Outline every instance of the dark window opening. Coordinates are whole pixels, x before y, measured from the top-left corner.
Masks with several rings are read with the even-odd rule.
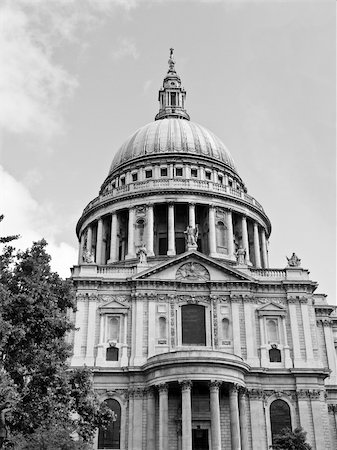
[[[273,348],[269,350],[269,356],[270,362],[281,362],[281,352],[280,350],[276,348]]]
[[[168,175],[168,171],[167,168],[161,168],[160,173],[162,177],[166,177]]]
[[[191,169],[191,177],[197,177],[198,175],[198,170],[196,169]]]
[[[167,254],[168,246],[168,241],[166,237],[160,237],[159,240],[159,255],[165,255]]]
[[[151,170],[146,170],[145,173],[145,177],[147,178],[151,178],[152,176],[152,170],[150,169]]]
[[[124,177],[122,178],[120,178],[120,182],[121,186],[124,186],[126,182]]]
[[[132,181],[134,182],[138,180],[138,174],[137,173],[133,173],[132,176]]]
[[[106,351],[106,360],[109,361],[118,361],[119,351],[119,349],[115,347],[108,347]]]
[[[233,184],[233,183],[230,179],[228,182],[228,183],[231,188]]]
[[[218,175],[218,182],[221,184],[223,184],[223,177],[220,175]]]
[[[182,345],[206,345],[205,318],[205,308],[200,305],[185,305],[181,307],[182,321]]]
[[[170,94],[171,102],[171,106],[176,106],[176,93],[172,93]]]
[[[209,450],[209,446],[208,431],[207,429],[201,429],[198,425],[198,429],[192,429],[192,446],[193,450]]]
[[[205,176],[207,180],[211,180],[211,172],[207,172],[206,171]]]
[[[176,254],[181,254],[185,252],[186,250],[186,246],[185,237],[176,237],[175,242],[176,250]]]
[[[115,182],[114,181],[111,185],[111,186],[113,190],[116,186]]]
[[[121,417],[121,409],[120,405],[118,401],[113,399],[109,399],[104,402],[109,407],[112,412],[112,418],[108,426],[105,430],[99,428],[98,443],[98,449],[120,449],[120,439]]]
[[[176,176],[182,176],[183,174],[183,169],[181,168],[176,168],[175,173],[176,171]]]
[[[283,400],[278,399],[271,403],[270,408],[270,418],[271,424],[272,442],[274,443],[275,434],[276,435],[280,433],[282,429],[287,428],[291,429],[291,417],[289,405]]]

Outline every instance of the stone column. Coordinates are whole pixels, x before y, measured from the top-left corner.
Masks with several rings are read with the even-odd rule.
[[[153,388],[150,386],[147,390],[147,440],[146,438],[147,446],[147,450],[156,450],[155,435],[155,415],[156,417],[155,410],[155,393]]]
[[[125,259],[132,259],[136,257],[135,251],[134,238],[134,230],[135,214],[135,210],[132,206],[129,210],[128,229],[128,251]]]
[[[111,215],[111,223],[110,244],[110,258],[108,262],[115,262],[118,260],[117,249],[117,215],[114,211]]]
[[[168,450],[168,437],[169,439],[168,432],[168,385],[165,383],[158,386],[159,394],[159,450]]]
[[[258,226],[257,222],[254,222],[254,248],[255,264],[256,268],[261,268],[261,263],[260,246],[259,235]]]
[[[289,314],[293,346],[293,356],[294,360],[293,362],[295,368],[303,366],[302,357],[301,359],[300,342],[298,324],[296,310],[296,300],[292,299],[288,299]]]
[[[235,384],[230,387],[229,393],[230,415],[231,437],[231,450],[241,450],[240,435],[239,409],[238,408],[238,388]]]
[[[83,262],[83,254],[85,239],[85,234],[83,231],[82,233],[79,240],[79,246],[78,261],[78,265],[81,265]]]
[[[133,445],[132,450],[142,450],[142,441],[143,419],[143,399],[144,391],[141,387],[134,390],[134,409],[133,432]]]
[[[192,425],[191,402],[191,392],[192,382],[189,380],[185,380],[180,382],[182,394],[182,448],[185,450],[192,450]]]
[[[250,411],[251,424],[252,438],[252,442],[257,444],[259,450],[267,450],[268,446],[266,436],[266,428],[263,402],[264,396],[264,392],[259,389],[252,389],[249,391]]]
[[[175,230],[174,209],[174,204],[169,202],[168,207],[168,248],[167,255],[172,256],[176,254],[175,243]]]
[[[154,249],[153,251],[154,243],[154,217],[153,206],[154,205],[150,204],[147,207],[147,243],[146,241],[147,256],[154,256]]]
[[[95,344],[96,312],[96,298],[89,296],[88,318],[87,329],[86,355],[86,366],[94,366],[94,348]]]
[[[332,372],[331,371],[330,377],[326,380],[328,384],[337,384],[337,368],[336,353],[334,344],[334,340],[332,330],[332,320],[323,320],[323,326],[325,342],[327,354],[328,365]]]
[[[92,226],[90,225],[88,225],[87,230],[87,243],[86,247],[89,252],[91,253],[92,251]]]
[[[134,392],[133,390],[129,390],[128,395],[128,409],[129,407],[128,416],[128,420],[129,418],[128,425],[128,449],[133,450],[133,432],[134,412]]]
[[[97,230],[96,249],[96,264],[102,264],[102,255],[103,235],[103,220],[101,217],[98,221]]]
[[[215,221],[215,209],[213,205],[210,205],[209,208],[209,255],[212,256],[216,256],[216,242]]]
[[[233,211],[229,210],[227,212],[227,220],[228,240],[228,256],[234,258],[234,242],[233,229],[232,212]]]
[[[262,229],[261,233],[261,237],[262,255],[262,264],[263,268],[268,268],[269,266],[268,262],[267,245],[265,230],[263,229]]]
[[[242,450],[249,450],[248,427],[247,401],[246,390],[242,388],[242,389],[239,390],[239,408],[240,426],[241,442],[241,446]]]
[[[246,250],[246,262],[249,262],[250,260],[249,249],[248,232],[247,227],[247,223],[246,216],[243,215],[241,219],[242,243],[243,248]]]
[[[306,360],[308,367],[314,367],[315,365],[313,351],[313,347],[311,334],[311,330],[309,314],[308,307],[308,299],[304,298],[302,298],[301,300],[300,298],[300,303],[302,318],[303,328],[305,341],[306,353]]]
[[[221,433],[220,414],[219,391],[220,385],[221,387],[221,382],[215,380],[215,381],[210,382],[209,386],[210,388],[210,402],[211,424],[211,434],[212,450],[221,450]]]
[[[299,414],[300,424],[303,429],[308,433],[307,437],[308,443],[315,443],[312,426],[312,421],[311,417],[312,415],[310,402],[309,395],[309,390],[300,389],[296,391],[297,398]]]
[[[241,327],[240,322],[240,314],[239,307],[240,305],[238,301],[234,301],[237,299],[232,299],[231,306],[232,313],[233,333],[233,346],[234,354],[240,356],[241,356],[241,343],[240,332],[235,332],[235,330],[240,330]]]
[[[189,226],[195,228],[195,205],[194,203],[190,203],[189,206]]]

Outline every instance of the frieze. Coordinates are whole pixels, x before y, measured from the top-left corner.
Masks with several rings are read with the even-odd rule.
[[[180,303],[184,302],[197,304],[200,302],[208,302],[209,300],[209,296],[202,296],[184,295],[178,295],[176,298],[176,300]]]
[[[262,389],[258,389],[254,388],[252,389],[248,389],[248,392],[249,398],[259,400],[263,400],[266,398],[266,394],[264,390]]]
[[[128,296],[124,295],[102,295],[98,296],[100,304],[101,303],[106,303],[110,302],[115,301],[122,303],[126,303],[128,300]]]
[[[136,398],[143,398],[144,394],[146,394],[146,389],[143,387],[132,387],[127,390],[127,396],[129,399]]]
[[[202,265],[198,263],[192,262],[184,264],[177,270],[176,275],[176,280],[181,281],[189,281],[193,282],[204,281],[210,281],[210,275],[207,269]]]
[[[100,297],[98,294],[88,293],[85,294],[81,293],[82,294],[77,294],[76,297],[77,301],[93,301],[98,302],[100,301]]]
[[[308,390],[302,389],[296,391],[296,395],[298,399],[308,399],[315,400],[320,399],[321,392],[325,392],[324,391],[316,390],[312,390],[306,389]]]

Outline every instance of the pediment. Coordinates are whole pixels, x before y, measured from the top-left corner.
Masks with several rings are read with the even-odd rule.
[[[215,282],[222,282],[253,281],[253,279],[245,274],[225,263],[221,263],[196,251],[185,253],[148,269],[132,277],[134,280],[138,279],[161,280],[196,283],[201,283],[210,281]]]
[[[113,300],[109,300],[104,303],[100,305],[99,310],[101,313],[106,312],[120,312],[125,311],[129,309],[129,306],[115,299],[111,299]]]
[[[271,303],[266,304],[261,307],[257,309],[258,313],[258,315],[262,316],[271,315],[285,315],[286,313],[286,309],[279,305],[273,302],[269,302]]]

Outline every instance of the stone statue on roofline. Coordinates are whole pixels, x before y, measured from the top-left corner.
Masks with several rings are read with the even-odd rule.
[[[236,252],[235,254],[238,266],[239,265],[245,265],[246,263],[246,250],[241,245]]]
[[[185,236],[186,250],[196,250],[197,248],[197,241],[199,232],[197,223],[195,226],[196,227],[188,226],[184,232]]]
[[[147,264],[147,251],[146,247],[144,243],[142,243],[139,247],[137,251],[137,255],[139,259],[139,264]]]
[[[84,263],[86,263],[91,264],[95,262],[94,254],[90,251],[87,249],[86,248],[83,252],[83,254],[82,259]]]
[[[300,267],[301,263],[301,259],[293,252],[292,256],[290,258],[286,257],[288,262],[288,267]]]

